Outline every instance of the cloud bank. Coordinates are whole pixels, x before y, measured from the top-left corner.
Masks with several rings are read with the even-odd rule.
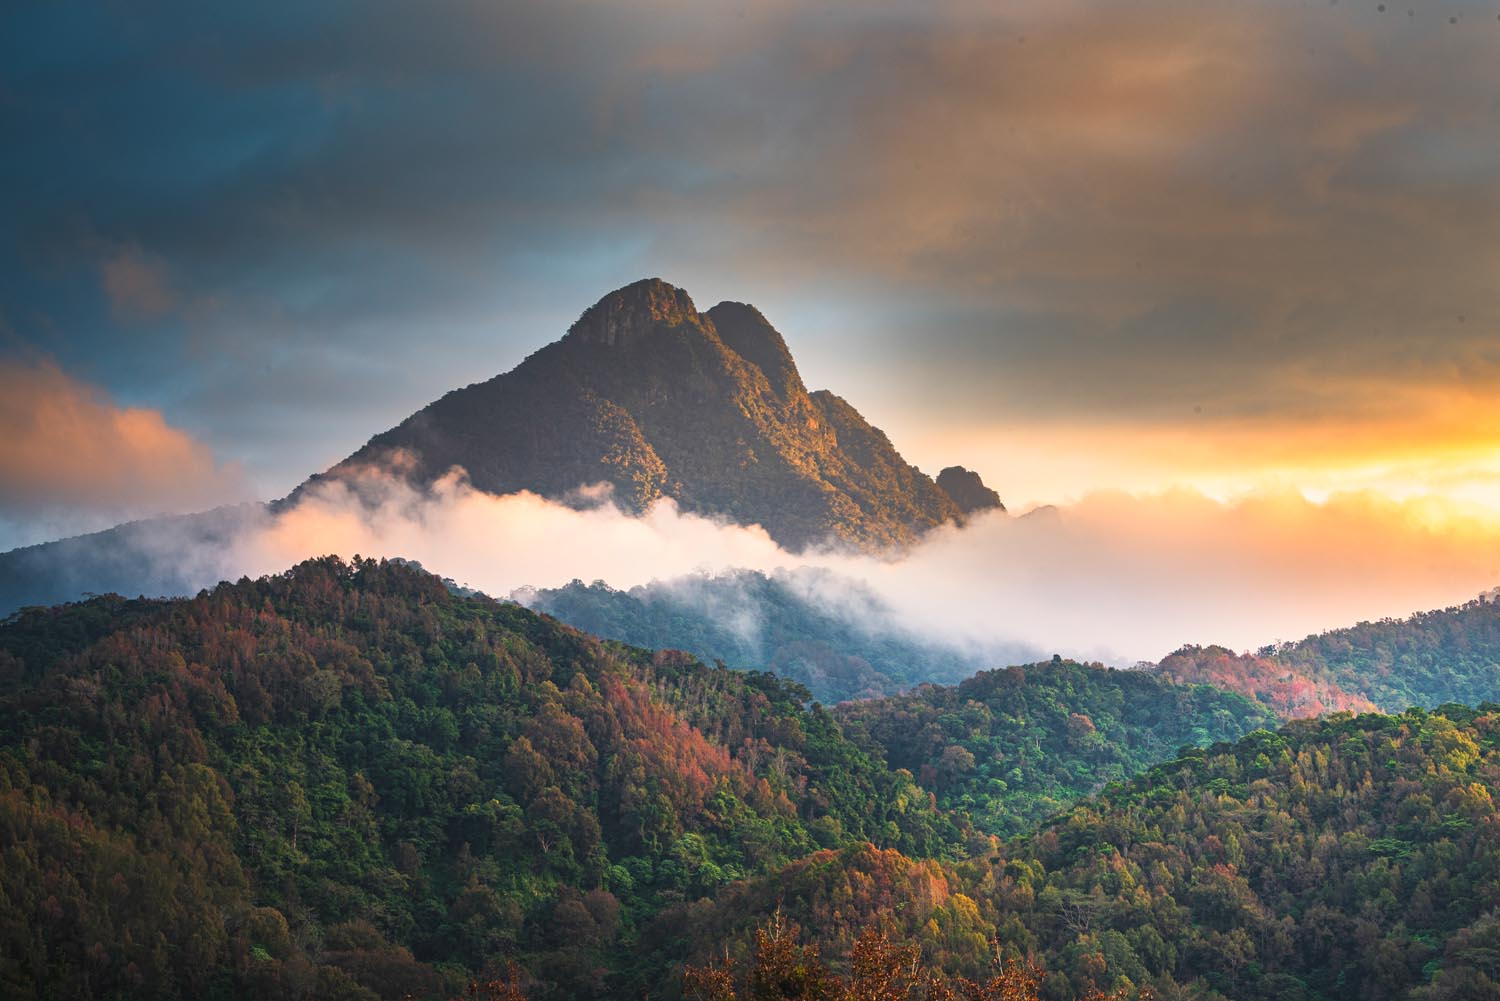
[[[294,508],[249,529],[223,555],[232,573],[275,573],[301,558],[328,553],[408,558],[468,586],[502,597],[523,586],[556,587],[576,578],[621,588],[723,569],[788,570],[808,595],[848,617],[869,616],[872,628],[910,631],[938,643],[981,647],[1014,644],[1120,664],[1159,658],[1184,643],[1222,643],[1242,650],[1355,622],[1460,603],[1500,581],[1500,524],[1483,512],[1424,501],[1395,502],[1368,494],[1338,495],[1319,505],[1294,494],[1260,495],[1223,503],[1186,491],[1141,497],[1099,493],[1063,510],[1040,510],[1022,518],[993,514],[937,532],[902,557],[882,559],[832,551],[795,555],[778,548],[764,532],[681,512],[668,500],[637,519],[606,503],[580,509],[524,493],[499,497],[475,491],[457,471],[424,495],[392,480],[366,478],[355,494],[341,484],[325,484]],[[891,605],[888,611],[872,610],[866,593],[855,581]]]

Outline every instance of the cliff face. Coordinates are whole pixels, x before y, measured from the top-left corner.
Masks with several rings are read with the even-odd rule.
[[[559,499],[585,485],[607,481],[623,508],[639,512],[661,497],[671,497],[685,510],[761,525],[782,545],[796,550],[831,540],[871,549],[908,544],[928,528],[964,516],[960,507],[927,476],[906,462],[885,437],[845,401],[827,392],[809,393],[781,336],[754,307],[726,301],[701,314],[685,292],[654,278],[612,292],[586,311],[562,339],[536,352],[511,372],[445,395],[322,475],[335,478],[372,463],[425,484],[461,465],[477,488],[500,494],[526,489]]]

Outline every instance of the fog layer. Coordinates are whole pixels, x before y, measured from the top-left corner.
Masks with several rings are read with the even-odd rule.
[[[405,558],[494,596],[525,587],[557,587],[574,579],[604,581],[618,589],[728,568],[798,571],[786,578],[844,617],[870,616],[872,627],[908,630],[943,644],[1022,644],[1046,651],[1116,663],[1158,658],[1184,643],[1220,643],[1242,650],[1364,620],[1461,603],[1500,580],[1500,523],[1481,509],[1421,500],[1397,502],[1370,494],[1342,494],[1317,504],[1294,493],[1249,495],[1226,504],[1186,490],[1147,496],[1099,493],[1065,509],[1043,509],[1018,517],[994,513],[934,533],[905,554],[883,558],[833,550],[796,554],[781,550],[760,528],[731,525],[680,511],[668,500],[636,519],[604,500],[569,506],[524,493],[497,497],[474,490],[457,470],[426,494],[372,474],[353,494],[341,484],[325,485],[291,509],[248,525],[218,560],[225,576],[278,572],[302,558],[329,553]]]

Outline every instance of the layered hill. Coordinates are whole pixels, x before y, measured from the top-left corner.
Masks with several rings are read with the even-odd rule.
[[[900,629],[892,608],[859,583],[815,572],[764,574],[752,571],[731,571],[712,575],[695,575],[620,591],[601,582],[585,585],[579,580],[560,588],[516,592],[513,598],[592,634],[642,647],[683,649],[709,664],[719,660],[731,668],[768,670],[806,686],[814,697],[826,703],[895,694],[922,683],[955,684],[986,666],[1035,658],[1037,652],[1015,645],[979,650],[954,645],[946,646]]]
[[[612,292],[583,313],[562,339],[536,352],[507,374],[449,393],[383,434],[311,483],[375,467],[425,485],[458,465],[477,488],[499,494],[525,490],[564,500],[587,484],[609,483],[616,503],[636,512],[668,496],[683,509],[761,526],[781,545],[797,550],[831,541],[872,548],[904,545],[940,523],[963,520],[964,509],[929,477],[903,459],[885,436],[846,401],[827,391],[808,392],[782,337],[752,305],[725,301],[700,314],[685,291],[652,278]]]
[[[1184,746],[1230,741],[1277,722],[1273,713],[1247,697],[1206,685],[1178,684],[1144,671],[1114,669],[1059,660],[982,672],[954,686],[925,686],[905,695],[842,705],[834,711],[846,733],[892,767],[912,772],[923,786],[934,791],[940,806],[965,812],[980,831],[1006,837],[1021,833],[1112,783],[1127,780],[1172,757]]]
[[[1406,618],[1364,622],[1240,655],[1218,646],[1181,648],[1159,663],[1157,671],[1178,682],[1212,684],[1252,696],[1288,719],[1346,710],[1398,712],[1410,707],[1436,708],[1446,703],[1474,704],[1500,699],[1500,604],[1481,598],[1458,606],[1415,614]]]
[[[1432,708],[1448,702],[1471,704],[1500,699],[1500,603],[1483,599],[1446,609],[1418,613],[1403,619],[1384,619],[1310,636],[1297,642],[1264,649],[1261,653],[1290,669],[1363,696],[1385,711],[1398,712],[1412,706]]]
[[[190,595],[227,577],[239,577],[242,570],[232,564],[234,541],[263,523],[268,515],[263,505],[249,504],[186,515],[152,518],[123,524],[108,530],[20,548],[0,553],[0,618],[23,606],[43,606],[78,600],[96,594],[154,595]]]
[[[599,582],[531,592],[522,600],[589,632],[643,646],[685,648],[706,661],[722,660],[731,667],[766,667],[806,685],[826,702],[897,694],[920,683],[956,684],[982,668],[1034,659],[1036,652],[1014,647],[975,651],[872,626],[895,618],[870,594],[852,611],[847,600],[818,600],[818,587],[798,586],[789,577],[742,572],[664,582],[621,592]],[[1472,704],[1500,698],[1500,603],[1476,600],[1460,606],[1347,627],[1245,654],[1219,646],[1184,646],[1141,673],[1183,686],[1205,685],[1244,696],[1285,720],[1342,712],[1399,711],[1411,706],[1434,708],[1449,702]]]
[[[863,931],[876,927],[922,947],[924,962],[964,977],[984,974],[995,951],[1044,961],[1044,997],[1082,998],[1092,985],[1205,1000],[1492,997],[1500,846],[1500,726],[1492,706],[1303,721],[1195,750],[1140,775],[1171,744],[1231,736],[1268,718],[1244,699],[1143,674],[1058,662],[987,673],[963,685],[824,711],[804,688],[769,675],[706,667],[688,655],[603,643],[518,605],[458,594],[410,565],[321,559],[274,577],[223,585],[192,600],[96,600],[18,614],[0,626],[0,994],[31,997],[444,998],[461,992],[471,977],[517,963],[530,998],[673,996],[677,963],[745,950],[751,932],[779,909],[836,963]]]
[[[1152,672],[1172,681],[1184,684],[1205,684],[1240,693],[1267,707],[1283,720],[1316,717],[1332,712],[1371,712],[1377,708],[1371,700],[1358,692],[1360,686],[1355,678],[1356,692],[1347,691],[1320,669],[1309,672],[1262,653],[1237,653],[1220,646],[1201,647],[1190,645],[1178,649],[1161,661]]]

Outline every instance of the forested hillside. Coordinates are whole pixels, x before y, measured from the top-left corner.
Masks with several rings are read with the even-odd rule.
[[[1457,607],[1418,613],[1404,619],[1385,619],[1334,630],[1240,655],[1219,646],[1180,648],[1161,662],[1157,671],[1178,682],[1210,684],[1247,694],[1276,711],[1284,720],[1344,710],[1398,712],[1414,706],[1432,708],[1451,702],[1471,705],[1500,698],[1500,603],[1476,600]]]
[[[784,919],[770,962],[802,957],[828,998],[858,999],[859,963],[920,962],[926,988],[987,990],[1035,963],[1038,997],[1058,1001],[1097,996],[1289,1001],[1361,998],[1429,1001],[1496,996],[1500,886],[1500,720],[1493,706],[1303,720],[1162,760],[1175,745],[1234,737],[1272,718],[1240,695],[1062,661],[984,673],[961,684],[824,710],[795,682],[597,640],[518,605],[458,594],[411,565],[325,559],[174,602],[106,598],[17,614],[0,625],[0,994],[44,998],[453,998],[476,978],[503,977],[493,998],[680,997],[684,964],[696,964],[713,996],[814,997],[781,984],[752,988],[756,931]]]
[[[743,962],[750,956],[757,915],[774,906],[837,966],[863,928],[880,927],[897,940],[920,945],[926,963],[951,975],[984,977],[995,957],[1030,958],[1043,968],[1042,998],[1080,998],[1096,987],[1159,998],[1248,1001],[1333,1001],[1348,998],[1467,1001],[1500,997],[1500,815],[1500,707],[1308,720],[1188,753],[990,853],[958,864],[922,865],[868,848],[821,853],[774,876],[731,888],[717,900],[669,912],[660,919],[700,964],[726,952]]]
[[[1377,710],[1375,704],[1363,695],[1351,693],[1325,677],[1321,670],[1310,673],[1265,654],[1237,653],[1220,646],[1184,646],[1162,660],[1152,673],[1179,684],[1201,684],[1239,693],[1265,706],[1283,720],[1314,717],[1333,712],[1368,712]]]
[[[0,626],[0,994],[72,997],[435,997],[490,965],[518,959],[539,983],[534,996],[603,996],[640,923],[669,903],[697,898],[738,877],[767,872],[818,849],[866,841],[924,858],[957,854],[964,833],[905,774],[889,772],[845,739],[827,711],[803,709],[807,692],[770,676],[704,668],[689,658],[606,645],[514,605],[451,595],[436,578],[399,565],[329,559],[302,564],[283,576],[224,585],[189,602],[107,599],[24,613]]]
[[[1470,704],[1500,699],[1500,602],[1476,600],[1457,607],[1418,613],[1404,619],[1384,619],[1307,637],[1301,641],[1268,648],[1261,653],[1297,672],[1363,696],[1385,712],[1400,712],[1412,706],[1432,708],[1447,702]]]
[[[1442,712],[1305,721],[1187,755],[1071,812],[996,861],[980,895],[996,914],[1019,913],[1026,930],[1001,933],[1058,957],[1060,966],[1095,964],[1109,969],[1111,977],[1192,986],[1195,997],[1213,990],[1235,999],[1500,997],[1493,949],[1500,943],[1493,911],[1500,897],[1500,821],[1493,801],[1500,788],[1500,719],[1489,705],[1480,711],[1451,707]]]
[[[1112,782],[1128,779],[1174,755],[1183,746],[1234,740],[1255,729],[1274,724],[1275,715],[1245,697],[1203,685],[1179,685],[1142,671],[1123,671],[1059,660],[984,672],[952,687],[926,686],[908,695],[840,706],[836,711],[848,734],[895,767],[913,772],[922,785],[935,791],[941,806],[966,812],[981,830],[1007,837],[1021,832]]]

